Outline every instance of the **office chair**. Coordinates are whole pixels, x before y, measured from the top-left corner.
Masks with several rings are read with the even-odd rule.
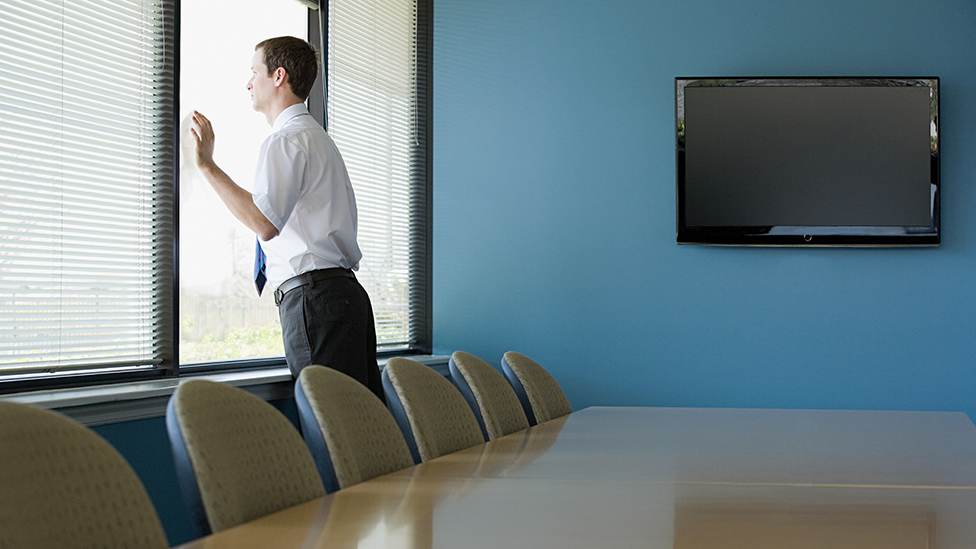
[[[181,384],[172,395],[166,410],[166,424],[176,466],[177,475],[193,528],[198,536],[214,533],[265,515],[324,495],[324,489],[313,459],[301,436],[289,420],[273,406],[247,391],[224,384],[205,380],[190,380]]]
[[[541,366],[531,359],[518,353],[509,351],[504,354],[501,364],[503,372],[519,398],[530,425],[534,425],[572,413],[572,409],[565,395],[553,377]]]
[[[304,438],[311,452],[328,493],[395,471],[414,465],[410,451],[396,422],[387,408],[378,397],[358,381],[336,370],[313,364],[302,369],[295,385],[295,398]]]
[[[93,431],[58,413],[15,402],[0,402],[0,548],[116,549],[129,548],[160,549],[168,547],[165,532],[145,488],[125,458],[109,443]]]
[[[403,433],[416,464],[485,442],[476,418],[474,414],[456,387],[443,376],[427,366],[411,360],[397,357],[389,360],[383,371],[382,378],[388,406]]]
[[[525,413],[515,392],[504,376],[482,359],[468,353],[457,351],[452,354],[449,363],[449,368],[453,381],[474,412],[485,438],[492,440],[528,428],[529,426]]]

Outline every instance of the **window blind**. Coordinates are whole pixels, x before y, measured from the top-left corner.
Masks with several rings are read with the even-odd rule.
[[[0,256],[0,375],[99,368],[152,367],[172,364],[173,302],[173,149],[172,145],[174,0],[4,0],[0,5]]]
[[[343,156],[356,194],[359,213],[359,242],[364,254],[358,276],[372,298],[379,349],[413,348],[429,350],[429,211],[427,91],[428,84],[426,3],[422,0],[330,0],[328,13],[327,80],[327,128]]]

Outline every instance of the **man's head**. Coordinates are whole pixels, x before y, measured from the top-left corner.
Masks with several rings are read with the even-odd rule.
[[[263,61],[269,77],[277,68],[283,68],[287,74],[287,79],[292,92],[298,97],[303,100],[307,99],[317,74],[318,66],[318,52],[306,41],[291,36],[284,36],[264,40],[255,46],[255,51],[263,53]]]

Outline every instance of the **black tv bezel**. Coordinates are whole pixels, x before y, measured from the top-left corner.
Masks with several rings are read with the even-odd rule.
[[[940,180],[939,77],[777,77],[764,76],[760,77],[675,77],[676,213],[676,241],[680,245],[824,247],[938,247],[941,242],[940,212],[941,184]],[[807,226],[752,227],[738,226],[686,226],[684,222],[685,198],[684,194],[685,172],[684,143],[684,89],[693,83],[698,85],[721,86],[893,86],[925,85],[933,90],[932,99],[930,134],[932,141],[930,179],[933,188],[930,227],[853,227]]]

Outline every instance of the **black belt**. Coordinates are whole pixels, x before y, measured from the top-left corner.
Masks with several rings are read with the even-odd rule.
[[[286,293],[296,288],[307,285],[313,285],[315,282],[327,279],[339,277],[343,277],[356,278],[352,270],[341,268],[329,268],[309,271],[288,279],[278,286],[274,293],[275,302],[276,306],[279,305]]]

